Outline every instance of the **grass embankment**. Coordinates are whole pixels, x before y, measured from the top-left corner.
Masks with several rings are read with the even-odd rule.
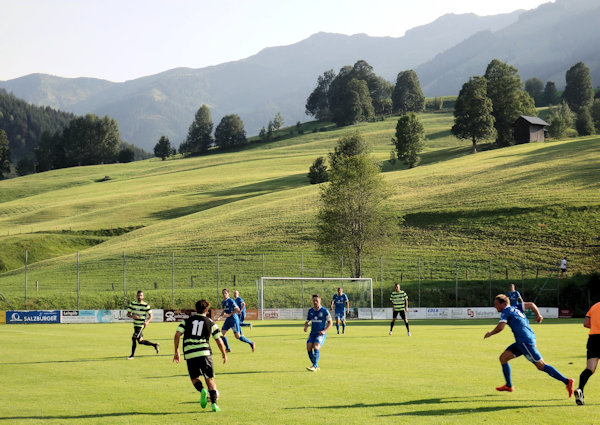
[[[163,161],[155,159],[128,164],[114,164],[58,170],[0,182],[0,256],[7,270],[0,275],[0,292],[17,303],[23,293],[24,271],[22,264],[25,248],[36,262],[28,265],[28,282],[38,281],[43,291],[75,291],[77,267],[75,252],[80,251],[79,275],[82,291],[100,293],[122,287],[124,279],[129,289],[166,290],[174,279],[176,289],[191,288],[191,284],[231,286],[233,281],[250,290],[259,275],[348,276],[347,259],[320,257],[313,236],[320,189],[307,183],[306,172],[317,156],[326,156],[341,135],[357,128],[374,146],[373,155],[384,164],[385,177],[393,191],[392,203],[404,220],[399,232],[380,253],[364,259],[364,274],[388,285],[402,276],[407,285],[415,283],[419,277],[439,282],[505,280],[546,278],[559,259],[568,255],[572,272],[588,273],[597,269],[600,228],[600,183],[596,175],[600,165],[600,137],[591,137],[565,141],[528,144],[470,154],[470,144],[450,136],[451,114],[423,114],[422,118],[428,137],[420,166],[409,170],[401,163],[388,163],[397,118],[325,132],[310,133],[229,153]],[[54,238],[73,238],[73,232],[126,228],[135,230],[103,241],[90,235],[60,252],[50,252],[49,247],[63,244]],[[30,244],[31,238],[48,239],[48,243]],[[90,240],[102,243],[89,247]],[[108,174],[110,181],[99,181]]]

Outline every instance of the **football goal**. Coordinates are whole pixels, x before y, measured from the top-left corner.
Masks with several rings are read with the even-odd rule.
[[[373,284],[371,278],[310,277],[261,277],[259,283],[259,318],[263,320],[272,316],[273,312],[277,311],[277,318],[305,318],[308,308],[312,308],[312,295],[317,294],[321,297],[323,306],[329,308],[334,294],[337,292],[337,288],[341,287],[348,297],[351,310],[357,312],[359,308],[370,310],[370,318],[373,319]]]

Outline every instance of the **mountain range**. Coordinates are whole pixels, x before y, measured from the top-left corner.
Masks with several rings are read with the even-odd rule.
[[[590,67],[593,81],[600,81],[600,45],[596,41],[600,35],[600,0],[557,0],[530,11],[521,10],[506,14],[482,17],[472,14],[446,14],[431,23],[411,29],[402,37],[371,37],[365,34],[347,35],[319,33],[292,45],[267,48],[248,58],[199,69],[177,68],[157,74],[119,83],[93,78],[64,78],[42,74],[35,74],[0,82],[0,87],[31,103],[52,107],[79,114],[109,115],[118,122],[123,139],[149,151],[163,134],[176,146],[184,140],[195,113],[202,104],[209,105],[215,126],[224,115],[235,113],[242,118],[248,135],[254,135],[280,112],[284,119],[284,126],[309,119],[303,111],[306,99],[316,85],[317,77],[329,69],[336,71],[361,59],[373,66],[375,73],[394,83],[398,72],[415,68],[426,96],[456,95],[469,76],[483,74],[487,65],[494,57],[517,67],[523,80],[532,77],[554,81],[559,88],[563,86],[565,71],[580,60]]]

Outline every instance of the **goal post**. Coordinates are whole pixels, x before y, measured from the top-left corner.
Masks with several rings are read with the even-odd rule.
[[[312,277],[280,277],[262,276],[259,281],[259,320],[265,320],[265,309],[300,309],[304,310],[313,306],[310,300],[313,294],[320,294],[324,307],[329,308],[333,294],[336,293],[338,287],[342,287],[349,298],[350,308],[366,308],[370,310],[370,318],[374,319],[373,300],[373,285],[372,278]]]

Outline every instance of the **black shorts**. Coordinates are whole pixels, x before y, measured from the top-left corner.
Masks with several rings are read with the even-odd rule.
[[[587,347],[587,359],[596,358],[600,358],[600,334],[592,334],[594,335],[589,335],[587,344],[586,349]]]
[[[134,326],[134,330],[133,332],[132,339],[141,339],[143,336],[143,329],[145,329],[141,326],[138,327]]]
[[[190,359],[187,360],[187,366],[189,375],[191,379],[195,379],[202,376],[205,378],[214,378],[214,371],[213,366],[212,355],[207,356],[202,356]]]
[[[395,311],[394,309],[393,314],[393,319],[396,319],[399,313],[400,315],[400,317],[404,320],[406,320],[405,310]]]

